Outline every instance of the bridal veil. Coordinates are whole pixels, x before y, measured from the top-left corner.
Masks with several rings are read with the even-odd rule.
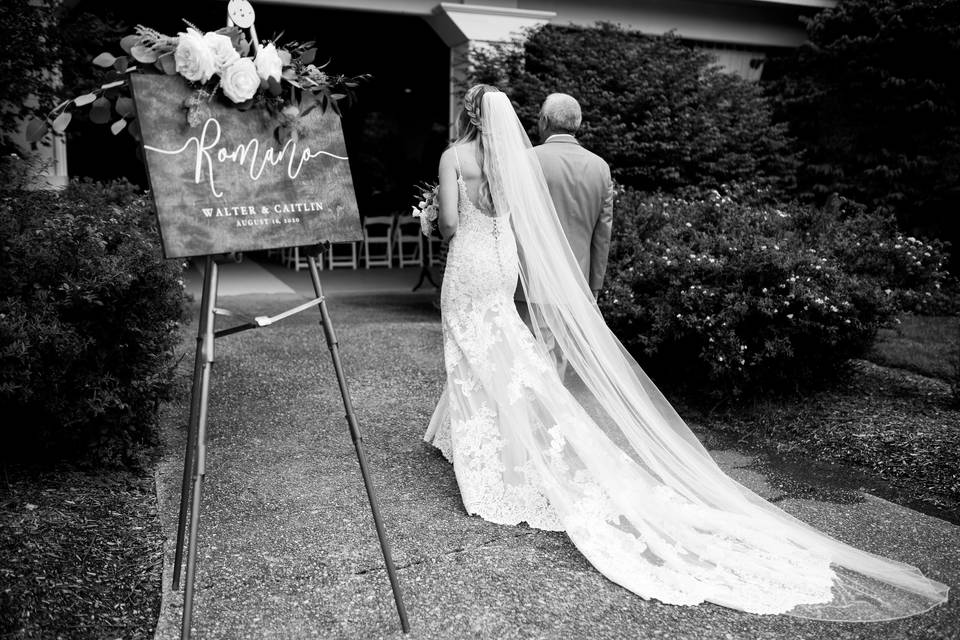
[[[535,154],[506,94],[492,91],[482,97],[482,128],[485,168],[497,212],[510,215],[520,255],[520,272],[534,334],[541,343],[553,342],[578,378],[570,387],[589,419],[560,420],[545,433],[524,434],[525,443],[549,498],[577,547],[605,576],[642,596],[676,604],[695,604],[706,601],[758,613],[783,613],[806,618],[841,621],[881,621],[918,614],[946,601],[949,588],[928,578],[912,566],[853,548],[803,523],[725,475],[670,404],[607,327],[564,236]]]

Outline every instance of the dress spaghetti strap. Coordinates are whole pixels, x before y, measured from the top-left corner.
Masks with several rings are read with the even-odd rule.
[[[457,174],[458,178],[462,178],[462,172],[460,163],[459,159],[459,155],[456,146],[453,146],[457,168]]]

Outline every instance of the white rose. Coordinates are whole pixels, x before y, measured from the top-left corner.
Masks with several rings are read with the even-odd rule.
[[[221,73],[221,80],[220,85],[225,95],[235,103],[241,103],[253,97],[260,86],[260,79],[253,60],[249,58],[239,58]]]
[[[283,63],[273,43],[269,43],[260,47],[256,55],[255,61],[256,69],[260,78],[266,82],[269,77],[273,77],[278,82],[281,80]]]
[[[225,35],[214,32],[209,32],[203,35],[204,41],[213,53],[217,73],[221,73],[235,61],[240,57],[239,54],[233,46],[231,39]]]
[[[214,55],[204,38],[198,31],[188,27],[187,32],[180,32],[174,56],[176,71],[188,80],[206,83],[217,70]]]

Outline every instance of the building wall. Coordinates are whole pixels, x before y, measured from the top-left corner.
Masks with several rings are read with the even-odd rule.
[[[505,40],[517,35],[524,28],[544,23],[590,26],[599,21],[615,23],[629,29],[651,34],[662,34],[671,31],[694,42],[714,54],[720,67],[751,80],[759,80],[763,67],[754,63],[764,58],[764,50],[773,47],[795,47],[803,42],[805,35],[800,18],[836,4],[836,0],[592,0],[463,0],[437,3],[433,0],[260,0],[285,4],[423,16],[451,48],[451,85],[462,74],[461,63],[468,49],[478,43]]]
[[[836,0],[595,0],[588,2],[580,0],[475,0],[441,3],[434,0],[259,0],[260,5],[269,2],[285,4],[428,16],[439,13],[444,6],[456,5],[550,12],[555,15],[550,21],[557,24],[593,25],[597,20],[613,22],[645,33],[660,34],[674,29],[681,37],[702,41],[763,47],[795,47],[803,41],[804,33],[799,18],[836,4]]]

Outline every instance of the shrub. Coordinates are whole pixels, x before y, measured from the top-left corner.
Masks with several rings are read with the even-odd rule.
[[[91,456],[101,462],[130,461],[152,440],[158,404],[169,392],[176,328],[184,313],[181,264],[161,258],[151,201],[127,183],[98,184],[73,182],[65,191],[0,191],[0,280],[4,283],[0,306],[0,410],[5,416],[5,451],[19,455],[26,454]]]
[[[830,193],[839,192],[871,206],[882,206],[896,213],[902,228],[954,242],[954,257],[960,257],[960,228],[956,213],[960,203],[960,77],[955,71],[960,63],[960,3],[955,0],[841,0],[836,7],[818,12],[806,22],[807,44],[766,61],[765,75],[770,76],[769,91],[777,106],[777,117],[789,123],[791,133],[804,148],[804,164],[797,176],[801,193],[822,202]]]
[[[602,23],[590,28],[547,25],[531,31],[523,44],[511,44],[481,49],[473,56],[471,81],[496,84],[510,96],[533,141],[537,139],[536,125],[540,104],[550,92],[564,92],[575,96],[582,106],[584,121],[578,137],[583,145],[609,161],[616,181],[636,189],[670,191],[689,185],[716,187],[728,181],[751,179],[783,188],[792,187],[796,160],[783,124],[772,124],[772,110],[758,85],[719,70],[710,54],[690,46],[672,34],[649,36]]]
[[[903,306],[935,290],[946,278],[942,246],[901,235],[893,220],[843,200],[824,210],[795,204],[774,204],[752,187],[727,187],[723,192],[647,195],[627,189],[620,195],[607,284],[600,301],[607,322],[657,381],[707,392],[717,398],[807,387],[838,372],[848,359],[866,354],[880,325],[890,321]]]

